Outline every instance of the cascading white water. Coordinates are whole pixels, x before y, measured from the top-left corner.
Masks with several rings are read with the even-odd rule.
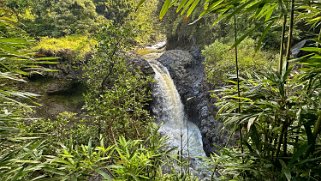
[[[149,60],[149,63],[154,70],[155,74],[156,85],[154,89],[154,96],[156,100],[156,103],[154,107],[154,111],[156,115],[158,120],[162,122],[162,124],[160,128],[160,132],[166,135],[169,139],[169,144],[174,147],[178,147],[180,151],[183,150],[183,155],[192,157],[201,156],[205,156],[203,148],[202,137],[200,132],[197,126],[191,122],[187,120],[184,111],[184,107],[181,101],[180,96],[172,79],[166,67],[165,67],[159,62],[155,60]]]

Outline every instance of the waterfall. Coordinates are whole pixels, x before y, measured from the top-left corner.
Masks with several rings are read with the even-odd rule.
[[[155,77],[156,83],[154,90],[154,96],[156,100],[156,103],[153,109],[157,117],[157,120],[161,122],[160,132],[168,137],[168,142],[170,146],[176,147],[180,150],[183,150],[183,155],[192,157],[201,156],[205,156],[205,153],[203,149],[202,137],[200,132],[197,126],[193,123],[187,120],[182,102],[180,96],[172,79],[166,67],[165,67],[159,62],[155,60],[149,60],[149,63],[153,69],[155,73]]]

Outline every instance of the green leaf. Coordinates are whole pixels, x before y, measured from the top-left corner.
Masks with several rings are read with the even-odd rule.
[[[178,13],[185,5],[188,0],[182,0],[179,5],[177,9],[176,8],[176,13]]]
[[[290,164],[293,164],[299,160],[300,160],[300,157],[304,155],[311,146],[312,145],[303,144],[305,145],[301,145],[294,153],[294,154],[291,159]]]
[[[184,7],[180,14],[183,15],[184,15],[184,14],[186,11],[187,9],[188,11],[189,7],[193,4],[194,0],[189,0],[184,6]],[[196,0],[196,1],[197,1],[198,0]]]
[[[261,26],[256,26],[254,27],[249,30],[239,38],[237,40],[232,46],[231,49],[238,45],[246,38]]]
[[[194,2],[187,12],[187,17],[189,17],[192,13],[200,1],[201,0],[194,0]]]
[[[38,176],[30,180],[30,181],[34,181],[42,179],[47,177],[47,175],[42,175]]]
[[[32,140],[38,139],[41,137],[14,137],[16,138],[12,138],[12,140],[19,141]]]
[[[112,180],[111,176],[110,176],[105,172],[99,169],[94,170],[99,174],[105,179],[108,181],[111,181]]]
[[[250,130],[252,125],[257,118],[258,117],[253,117],[251,118],[250,118],[248,122],[247,127],[248,133]]]
[[[136,12],[139,8],[146,0],[140,0],[137,5],[135,10]]]
[[[224,3],[224,0],[220,0],[216,2],[215,2],[208,7],[208,9],[204,10],[200,15],[200,17],[203,17],[204,15],[216,10],[220,8],[222,4],[223,1]]]
[[[291,177],[292,179],[290,171],[284,161],[280,159],[279,162],[281,163],[282,167],[282,172],[286,177],[288,181],[291,181]]]
[[[269,32],[272,26],[275,22],[273,21],[272,20],[264,30],[257,44],[256,51],[258,51],[261,47],[263,41]]]
[[[321,48],[313,47],[305,47],[300,49],[303,51],[310,52],[312,52],[321,53]]]
[[[224,12],[220,14],[218,18],[212,23],[212,26],[218,25],[217,24],[228,16],[229,15],[224,13],[230,10],[228,9],[230,8],[226,8]]]
[[[171,0],[165,0],[165,1],[160,12],[160,19],[164,19],[163,18],[167,12],[171,5]]]
[[[288,62],[291,63],[299,62],[308,60],[310,58],[316,54],[312,53],[301,57],[289,60]]]
[[[37,164],[42,163],[40,161],[32,160],[23,160],[13,159],[12,161],[16,163],[24,163]]]

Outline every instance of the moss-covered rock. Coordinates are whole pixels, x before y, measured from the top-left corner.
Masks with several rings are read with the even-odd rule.
[[[73,35],[71,36],[67,36],[59,38],[53,38],[45,37],[41,38],[37,45],[32,49],[37,52],[38,52],[38,56],[41,56],[42,54],[46,55],[50,54],[52,56],[57,56],[61,58],[63,60],[68,60],[81,61],[86,60],[86,57],[92,52],[93,48],[97,45],[97,41],[87,36],[81,35]]]
[[[34,54],[37,58],[42,57],[57,57],[57,64],[42,65],[46,68],[53,70],[53,71],[44,72],[41,74],[31,74],[28,78],[29,84],[19,84],[21,89],[27,91],[39,94],[41,96],[36,100],[40,105],[35,108],[35,117],[52,118],[65,111],[80,113],[83,105],[83,94],[86,90],[82,74],[82,68],[90,58],[92,53],[91,53],[96,42],[85,36],[68,36],[70,37],[56,38],[43,38],[34,49],[38,53]]]

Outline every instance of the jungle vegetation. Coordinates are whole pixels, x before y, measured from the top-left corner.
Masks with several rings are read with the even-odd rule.
[[[198,16],[192,24],[212,14],[216,15],[212,22],[215,25],[222,22],[231,24],[232,44],[230,51],[234,50],[234,57],[222,57],[221,45],[216,42],[204,51],[207,62],[208,70],[224,71],[220,61],[234,61],[234,73],[228,77],[218,78],[227,82],[221,88],[213,90],[213,94],[217,99],[217,105],[219,109],[217,116],[224,124],[225,129],[238,136],[239,144],[233,148],[223,148],[221,152],[213,155],[214,170],[222,174],[222,179],[253,180],[320,180],[320,117],[320,43],[321,33],[320,3],[316,1],[300,1],[296,0],[286,1],[252,1],[248,0],[234,1],[222,1],[165,0],[160,13],[160,18],[164,17],[167,11],[172,8],[183,16],[190,17],[199,7],[203,7]],[[279,34],[279,52],[278,66],[263,66],[259,68],[249,67],[246,56],[252,54],[243,55],[243,44],[247,43],[247,38],[255,38],[256,50],[259,55],[264,43],[269,40],[271,32]],[[253,62],[258,61],[265,56],[253,57]],[[240,22],[244,23],[244,18],[249,26],[239,25]],[[208,75],[216,76],[215,72]],[[247,47],[245,51],[250,51]],[[231,71],[228,66],[227,70]]]
[[[30,0],[0,0],[0,179],[9,181],[30,180],[199,180],[189,170],[189,163],[172,154],[172,149],[166,145],[166,139],[157,132],[158,128],[148,109],[148,105],[152,98],[148,85],[153,82],[152,77],[147,77],[136,67],[128,62],[128,54],[136,49],[158,41],[167,36],[168,42],[178,43],[174,47],[184,48],[187,43],[201,48],[205,59],[204,64],[208,81],[212,89],[211,94],[219,110],[215,117],[224,124],[223,131],[228,132],[231,140],[237,140],[236,144],[226,144],[208,158],[205,158],[210,180],[320,180],[321,166],[321,26],[321,2],[313,0],[175,0]],[[70,60],[72,66],[81,65],[83,83],[87,89],[83,96],[82,113],[63,112],[50,118],[37,117],[35,113],[40,95],[21,89],[21,85],[29,84],[32,77],[58,73],[55,67],[63,60]]]

